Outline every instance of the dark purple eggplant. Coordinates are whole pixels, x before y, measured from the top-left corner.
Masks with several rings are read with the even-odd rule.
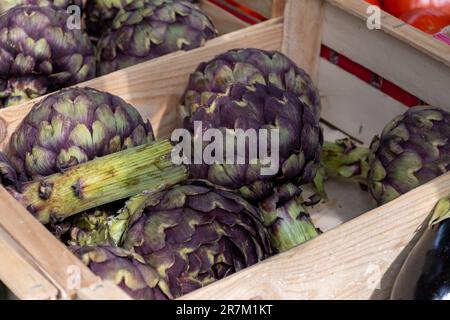
[[[394,284],[391,296],[391,300],[450,300],[450,221],[449,217],[450,213],[450,197],[440,201],[436,207],[433,215],[428,226],[408,256],[400,271]]]

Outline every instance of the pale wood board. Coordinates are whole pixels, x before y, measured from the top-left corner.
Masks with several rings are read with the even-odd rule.
[[[432,182],[420,187],[393,201],[323,234],[311,241],[289,251],[271,258],[257,265],[244,270],[194,293],[187,295],[182,299],[385,299],[389,297],[393,281],[409,249],[407,248],[436,203],[441,198],[450,194],[450,172]]]
[[[78,290],[76,299],[81,300],[112,300],[111,292],[114,292],[114,300],[132,300],[130,296],[129,296],[122,290],[118,290],[118,288],[113,282],[109,281],[102,281],[101,283],[92,285],[92,286]]]
[[[450,67],[450,46],[415,28],[409,25],[397,18],[383,11],[382,10],[381,20],[382,22],[381,27],[383,32],[408,45],[409,47],[414,48],[430,57],[431,57],[445,64]],[[361,20],[366,24],[367,19],[370,15],[366,9],[370,6],[367,2],[360,0],[325,0],[330,4],[356,17]]]
[[[200,6],[204,13],[208,15],[212,20],[220,35],[226,34],[246,27],[250,25],[243,21],[227,11],[212,3],[206,0],[202,0],[200,3]]]
[[[101,284],[101,279],[96,276],[58,240],[49,232],[24,208],[2,187],[0,187],[0,213],[0,225],[11,237],[15,241],[20,245],[33,260],[45,277],[51,280],[52,284],[59,290],[60,298],[70,298],[74,296],[79,288],[85,288],[94,285]],[[80,278],[79,286],[72,287],[68,272],[75,269],[79,272]],[[110,299],[122,298],[124,293],[117,287],[108,289],[108,295]],[[25,288],[18,288],[19,283],[12,287],[16,295],[21,292]],[[12,266],[0,264],[1,275],[8,271],[3,270]]]
[[[369,30],[366,25],[366,21],[354,16],[341,8],[327,3],[325,13],[325,21],[323,31],[323,43],[327,46],[369,69],[384,78],[392,82],[431,105],[450,110],[450,100],[447,95],[450,82],[450,64],[442,62],[445,56],[450,60],[450,46],[444,45],[440,48],[442,56],[438,57],[412,45],[410,41],[401,41],[391,33],[385,32],[385,29],[379,30]],[[392,17],[388,15],[383,15],[382,26]],[[338,3],[345,7],[342,1],[328,1],[332,3]]]
[[[287,55],[309,74],[315,83],[317,80],[318,66],[320,54],[322,26],[324,11],[324,0],[305,0],[299,1],[291,0],[286,3],[285,15],[283,33],[282,52]]]
[[[408,110],[404,105],[337,66],[324,59],[320,59],[319,74],[319,90],[322,102],[322,118],[337,127],[351,136],[368,145],[370,144],[374,136],[380,134],[385,125],[391,121],[396,116]]]
[[[0,227],[0,277],[8,288],[15,293],[18,298],[23,300],[38,299],[52,300],[58,298],[58,289],[54,287],[50,281],[42,274],[25,251],[11,238],[4,229]]]
[[[283,16],[287,0],[272,0],[272,9],[271,13],[272,17],[274,17]]]

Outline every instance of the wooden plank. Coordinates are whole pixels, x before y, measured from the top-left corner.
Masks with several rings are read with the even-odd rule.
[[[111,300],[112,298],[110,292],[115,292],[114,296],[114,300],[132,300],[130,296],[129,296],[123,291],[119,289],[113,282],[109,281],[103,281],[99,284],[95,284],[87,288],[83,288],[77,291],[77,300]]]
[[[0,278],[5,284],[19,299],[26,300],[34,299],[45,300],[52,300],[58,298],[58,289],[43,275],[32,261],[28,254],[7,234],[4,229],[0,227]]]
[[[326,60],[320,58],[319,75],[319,90],[322,100],[322,118],[353,137],[366,144],[369,145],[375,135],[380,134],[385,125],[391,121],[396,116],[406,111],[407,107],[377,89],[369,85],[358,78]]]
[[[444,43],[435,39],[430,35],[405,23],[399,19],[383,11],[381,17],[382,22],[381,27],[383,32],[429,56],[440,61],[450,67],[450,47]],[[358,0],[325,0],[330,4],[356,17],[357,17],[365,23],[370,15],[367,11],[369,4],[364,1]]]
[[[221,35],[229,33],[249,26],[249,24],[243,21],[227,11],[212,3],[206,0],[202,0],[200,4],[201,9],[211,18],[215,26]]]
[[[282,30],[281,19],[274,19],[245,29],[237,31],[216,39],[209,41],[205,47],[187,52],[178,52],[115,72],[110,74],[78,85],[80,87],[88,86],[117,95],[135,106],[145,118],[149,119],[156,127],[156,136],[167,136],[172,130],[177,122],[172,120],[177,116],[175,111],[178,103],[178,98],[183,92],[189,76],[201,61],[207,61],[228,50],[241,47],[244,42],[247,47],[254,47],[269,50],[280,50]],[[0,149],[4,149],[12,133],[30,110],[32,105],[42,97],[25,104],[0,110]]]
[[[284,10],[286,5],[286,1],[288,0],[272,0],[272,8],[271,13],[272,17],[279,17],[284,15]]]
[[[310,74],[315,82],[317,79],[318,67],[320,54],[321,40],[324,11],[324,0],[292,0],[287,2],[284,21],[284,26],[282,47],[282,51],[295,61],[298,65]]]
[[[444,57],[450,58],[450,46],[438,42],[442,55],[438,57],[429,51],[418,48],[409,41],[401,41],[390,32],[386,32],[386,28],[379,30],[368,30],[365,21],[343,10],[344,6],[343,1],[334,0],[329,3],[342,5],[338,7],[327,3],[325,13],[325,21],[323,33],[323,43],[333,49],[397,85],[431,105],[450,110],[450,99],[448,99],[448,88],[450,81],[450,63],[444,62]],[[388,15],[383,15],[382,26],[385,26],[392,17]],[[364,1],[357,1],[362,3],[356,6],[361,7]],[[348,3],[353,3],[353,0]]]
[[[383,299],[388,298],[394,279],[410,248],[411,241],[417,234],[418,230],[438,200],[450,193],[450,172],[430,183],[416,189],[389,203],[332,230],[307,243],[233,275],[221,281],[186,296],[182,299]]]
[[[75,296],[77,290],[95,285],[101,284],[101,280],[96,276],[76,257],[67,249],[63,243],[59,241],[25,209],[2,187],[0,187],[0,224],[5,231],[10,235],[13,240],[20,244],[33,260],[43,273],[60,291],[60,298],[69,298]],[[113,299],[117,296],[123,297],[122,291],[116,286],[114,291],[112,287],[108,292],[110,298]],[[77,272],[77,277],[79,274],[79,283],[75,284],[71,281],[71,271]]]

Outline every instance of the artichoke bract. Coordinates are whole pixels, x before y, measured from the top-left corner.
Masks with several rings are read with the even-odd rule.
[[[370,168],[368,179],[369,190],[375,199],[380,205],[390,201],[407,192],[447,172],[450,168],[450,113],[441,109],[424,106],[419,106],[410,109],[390,122],[384,129],[380,136],[375,138],[371,145],[371,153],[369,157]]]
[[[0,15],[0,107],[18,104],[56,90],[93,78],[95,74],[96,64],[93,46],[84,30],[70,29],[67,24],[70,17],[66,11],[50,7],[28,6],[15,7]]]
[[[198,182],[177,186],[159,193],[139,195],[129,200],[122,212],[122,218],[126,213],[129,217],[126,228],[120,243],[124,248],[140,254],[150,266],[154,268],[168,286],[167,296],[171,298],[179,297],[265,259],[271,254],[269,240],[256,209],[236,194]]]
[[[262,138],[257,136],[258,141],[246,142],[245,152],[243,164],[235,164],[221,163],[209,164],[205,162],[190,165],[190,173],[192,178],[199,179],[206,179],[215,184],[231,189],[240,191],[245,198],[251,200],[260,200],[272,194],[274,185],[292,182],[298,185],[312,182],[319,167],[323,137],[319,123],[310,108],[294,94],[283,90],[272,84],[264,85],[257,83],[250,85],[238,83],[230,86],[224,94],[215,94],[210,97],[207,103],[195,109],[191,116],[187,117],[184,122],[185,128],[189,130],[194,137],[194,143],[198,136],[195,126],[196,122],[202,124],[202,135],[209,129],[219,129],[227,138],[227,130],[240,130],[244,133],[250,130],[279,130],[279,141],[278,160],[276,164],[279,170],[272,174],[262,175],[260,170],[265,166],[257,154],[255,159],[250,158],[251,153],[249,148],[252,143],[260,145]],[[267,146],[271,145],[271,134],[267,133]],[[225,154],[229,151],[224,149]],[[223,159],[227,158],[224,153]],[[251,162],[257,160],[256,164]]]
[[[170,298],[170,292],[168,288],[168,284],[159,275],[155,269],[145,263],[144,259],[139,255],[114,246],[86,246],[84,247],[72,247],[72,251],[97,275],[106,280],[112,281],[126,292],[131,297],[135,299],[146,300],[166,300]]]
[[[14,168],[20,175],[20,181],[28,181],[47,176],[84,162],[122,150],[147,143],[154,140],[153,132],[150,123],[144,121],[138,111],[119,97],[90,88],[72,88],[62,90],[51,95],[34,105],[31,111],[23,120],[21,124],[13,134],[9,143],[8,155]]]
[[[17,6],[28,5],[35,5],[43,7],[46,6],[51,6],[55,8],[66,9],[71,5],[78,5],[80,8],[82,5],[82,0],[2,0],[0,4],[0,13]]]
[[[215,37],[217,32],[211,20],[195,5],[185,0],[158,0],[154,1],[146,1],[133,10],[120,11],[115,17],[110,26],[109,31],[102,35],[98,42],[98,74],[102,75],[179,50],[190,50],[202,46],[206,41]]]
[[[218,56],[210,61],[199,65],[195,72],[191,74],[187,88],[182,99],[182,116],[186,117],[190,116],[192,112],[207,102],[211,95],[226,92],[229,86],[234,83],[253,84],[257,83],[267,85],[271,84],[279,88],[297,95],[300,99],[313,113],[318,120],[320,118],[321,104],[319,95],[309,75],[295,64],[291,59],[279,52],[270,52],[258,49],[247,48],[231,50]]]

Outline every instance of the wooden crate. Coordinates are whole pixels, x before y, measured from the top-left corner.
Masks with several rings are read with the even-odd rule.
[[[323,102],[323,120],[338,129],[341,134],[346,134],[366,143],[394,116],[405,111],[406,107],[378,90],[320,57],[319,52],[322,43],[339,52],[429,103],[450,110],[450,101],[445,90],[450,82],[450,48],[407,25],[397,29],[391,16],[383,14],[382,30],[369,31],[365,26],[367,4],[358,0],[292,0],[287,2],[285,18],[275,18],[263,23],[232,32],[208,42],[206,46],[189,52],[178,52],[110,74],[83,84],[118,95],[137,107],[143,116],[151,121],[158,137],[166,137],[179,124],[175,110],[189,75],[201,61],[206,61],[227,50],[244,46],[272,50],[282,50],[310,73],[317,82]],[[330,201],[314,209],[313,218],[317,225],[326,232],[308,243],[276,256],[184,297],[192,299],[381,299],[388,297],[393,280],[419,228],[439,198],[450,194],[450,174],[447,174],[379,208],[374,208],[368,197],[354,186],[331,185]],[[127,299],[126,295],[114,285],[95,276],[2,188],[0,188],[0,277],[19,298],[32,298]],[[11,134],[32,106],[32,102],[24,105],[0,110],[0,149],[4,148]],[[73,270],[78,270],[82,280],[79,287],[73,287],[70,280]],[[336,130],[326,130],[326,137],[336,137]]]

